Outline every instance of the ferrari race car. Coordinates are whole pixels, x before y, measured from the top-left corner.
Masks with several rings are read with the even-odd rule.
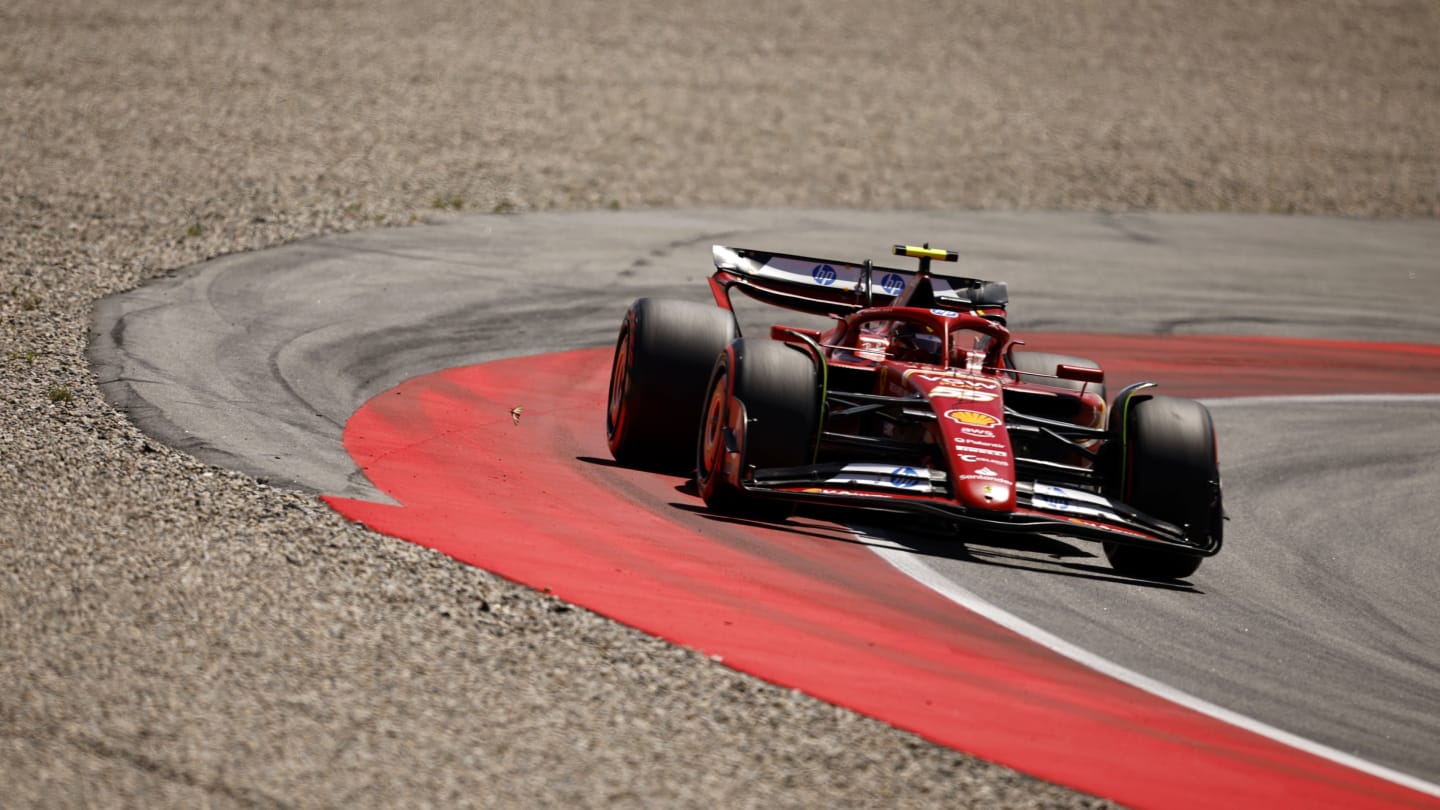
[[[680,300],[640,298],[630,306],[620,327],[610,379],[606,424],[610,452],[623,465],[681,473],[693,470],[699,493],[710,510],[762,520],[784,520],[797,504],[812,503],[942,519],[959,528],[1047,534],[1100,542],[1113,568],[1124,575],[1152,579],[1186,578],[1221,548],[1223,513],[1213,422],[1200,402],[1154,394],[1154,383],[1132,384],[1107,401],[1103,369],[1087,359],[1020,350],[1006,325],[1007,284],[930,272],[932,261],[955,262],[957,253],[897,244],[893,253],[918,259],[918,270],[907,270],[716,245],[710,285],[717,307]],[[775,325],[766,337],[741,336],[731,297],[736,289],[766,304],[830,318],[828,330]]]

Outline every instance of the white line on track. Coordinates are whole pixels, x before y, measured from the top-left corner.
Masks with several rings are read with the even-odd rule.
[[[850,531],[884,561],[905,575],[949,600],[1054,652],[1117,680],[1189,709],[1310,754],[1432,796],[1440,797],[1440,785],[1390,769],[1272,726],[1196,697],[1081,648],[983,599],[973,592],[944,577],[917,555],[889,536],[881,528],[850,526]],[[1440,403],[1440,394],[1361,394],[1357,395],[1262,396],[1202,400],[1207,407],[1233,407],[1272,404],[1424,403]]]
[[[1258,396],[1199,400],[1209,408],[1242,407],[1255,405],[1308,404],[1440,404],[1440,394],[1342,394],[1332,395]]]

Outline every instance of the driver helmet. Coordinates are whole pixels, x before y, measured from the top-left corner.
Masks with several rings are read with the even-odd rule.
[[[897,326],[893,334],[892,347],[895,358],[904,361],[940,365],[944,355],[942,338],[925,327],[912,323],[903,323]]]

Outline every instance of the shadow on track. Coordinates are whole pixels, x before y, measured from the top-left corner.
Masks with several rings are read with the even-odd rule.
[[[874,533],[888,536],[887,542],[876,542],[865,538],[869,532],[857,533],[851,529],[866,529],[866,520],[846,520],[858,516],[874,519],[875,512],[837,507],[801,506],[785,521],[773,521],[715,513],[698,501],[699,495],[693,476],[687,476],[672,487],[676,493],[696,500],[690,502],[670,501],[664,506],[720,524],[782,532],[795,536],[874,548],[901,548],[921,556],[1046,575],[1194,594],[1204,593],[1186,581],[1149,580],[1124,576],[1099,561],[1100,554],[1050,535],[970,531],[961,539],[954,528],[940,521],[913,521],[897,538],[895,529],[877,527]],[[629,468],[609,458],[577,456],[575,460],[584,464],[617,470]]]

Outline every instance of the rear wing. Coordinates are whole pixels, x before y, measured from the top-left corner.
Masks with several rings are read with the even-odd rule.
[[[873,306],[911,306],[942,309],[983,316],[1003,321],[1008,300],[1008,289],[1006,283],[930,273],[930,260],[957,261],[957,253],[932,248],[895,245],[894,253],[921,259],[919,269],[911,270],[873,265],[869,260],[857,263],[715,245],[712,252],[716,269],[710,280],[718,304],[729,309],[729,290],[737,288],[753,298],[772,305],[819,315],[844,315]]]

